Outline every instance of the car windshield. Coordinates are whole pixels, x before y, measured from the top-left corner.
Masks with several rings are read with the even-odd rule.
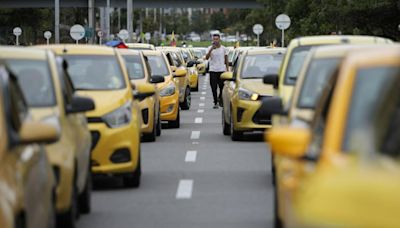
[[[129,76],[130,80],[137,79],[143,79],[145,76],[142,61],[140,56],[138,55],[123,55],[123,57],[125,61]]]
[[[195,56],[198,58],[202,58],[203,55],[201,51],[199,50],[194,50]]]
[[[343,151],[354,151],[358,149],[359,145],[364,142],[357,141],[361,132],[366,132],[368,125],[369,127],[378,107],[381,103],[381,99],[379,99],[394,83],[399,76],[399,70],[395,67],[381,67],[379,68],[368,68],[360,69],[357,73],[355,88],[354,88],[350,104],[347,121],[345,128],[345,133],[343,143]]]
[[[118,90],[126,87],[125,81],[120,68],[120,65],[117,60],[115,56],[104,56],[82,55],[67,55],[64,57],[68,63],[68,72],[70,75],[75,88],[75,89],[80,90]]]
[[[23,93],[28,105],[32,107],[47,107],[56,105],[56,100],[54,91],[53,82],[50,73],[49,67],[47,61],[43,60],[23,60],[20,59],[16,60],[8,60],[7,63],[14,74],[18,77],[18,81],[22,89]]]
[[[327,82],[337,68],[340,58],[326,58],[322,59],[313,59],[308,67],[307,72],[305,76],[304,82],[302,86],[298,102],[297,107],[301,108],[314,109],[317,101],[321,95],[325,87]]]
[[[257,78],[263,78],[265,75],[270,74],[277,74],[279,70],[279,68],[283,58],[283,54],[282,53],[279,53],[275,54],[264,54],[252,55],[248,55],[244,58],[244,62],[243,62],[241,75],[240,75],[242,79]]]
[[[168,69],[167,63],[166,63],[164,58],[161,56],[147,56],[151,70],[151,72],[152,76],[156,75],[161,76],[168,76],[170,73]]]
[[[290,57],[288,65],[286,69],[285,80],[285,84],[290,85],[294,85],[296,81],[304,62],[312,46],[301,46],[296,48],[292,51],[292,55]]]

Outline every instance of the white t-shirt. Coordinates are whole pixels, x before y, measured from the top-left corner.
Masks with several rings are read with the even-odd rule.
[[[209,71],[212,72],[223,72],[227,71],[225,61],[225,55],[228,55],[228,49],[221,45],[220,47],[213,50],[212,51],[209,60]],[[212,47],[211,45],[208,49],[209,52]]]

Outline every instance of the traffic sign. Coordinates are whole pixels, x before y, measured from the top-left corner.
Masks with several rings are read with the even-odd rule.
[[[260,46],[260,41],[259,36],[262,32],[263,34],[263,26],[260,24],[255,24],[253,27],[253,31],[257,36],[257,46]]]
[[[283,30],[285,30],[289,28],[291,24],[291,20],[290,17],[285,14],[281,14],[276,17],[275,23],[278,29]]]
[[[126,40],[129,38],[129,32],[127,30],[123,29],[119,31],[118,36],[119,38],[125,41]]]
[[[47,41],[47,45],[49,45],[49,40],[52,36],[52,33],[49,31],[45,31],[44,34],[44,36]]]
[[[148,31],[146,34],[145,32],[145,38],[148,42],[151,38],[151,35]]]
[[[103,31],[99,30],[97,33],[97,36],[101,38],[102,38],[104,34]]]
[[[278,29],[280,29],[282,32],[282,47],[284,47],[284,31],[289,28],[291,24],[291,21],[290,17],[285,14],[281,14],[276,17],[275,23]]]
[[[75,40],[78,45],[78,41],[82,39],[83,37],[84,39],[85,33],[85,28],[82,26],[78,24],[75,25],[70,28],[70,36]]]
[[[19,37],[22,33],[22,29],[20,27],[16,27],[13,29],[13,33],[16,37],[16,44],[18,47],[19,43]]]
[[[263,33],[263,26],[260,24],[255,24],[253,27],[253,32],[257,35],[259,35]]]

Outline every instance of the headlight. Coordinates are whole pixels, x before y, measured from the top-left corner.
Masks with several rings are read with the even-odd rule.
[[[132,106],[131,101],[128,101],[127,103],[115,110],[108,114],[107,114],[102,118],[108,126],[108,127],[113,128],[117,128],[129,124],[132,118]]]
[[[190,68],[189,71],[189,75],[195,75],[196,73],[196,71],[192,68]]]
[[[243,88],[239,88],[238,94],[239,98],[239,99],[244,100],[250,100],[254,101],[258,100],[259,95]]]
[[[174,94],[175,94],[175,92],[176,88],[174,83],[170,83],[169,85],[164,88],[160,91],[160,95],[161,97],[170,96]]]

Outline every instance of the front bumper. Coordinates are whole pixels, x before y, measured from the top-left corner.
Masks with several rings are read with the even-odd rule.
[[[142,116],[141,127],[141,132],[144,133],[151,133],[153,130],[154,122],[155,122],[154,118],[155,116],[154,111],[155,113],[154,106],[154,102],[151,97],[149,97],[140,102],[139,104]]]
[[[176,120],[178,114],[179,106],[179,93],[177,90],[173,95],[160,98],[160,117],[162,121],[172,121]]]
[[[139,122],[132,119],[129,125],[118,128],[110,128],[104,123],[90,123],[89,128],[92,134],[93,142],[92,148],[93,148],[91,160],[92,166],[92,174],[116,174],[133,172],[137,167],[139,159],[140,137]],[[130,157],[129,161],[116,163],[111,161],[111,156],[122,150],[129,151]]]
[[[193,74],[189,76],[189,84],[190,88],[197,88],[198,84],[198,74]]]
[[[247,131],[262,130],[266,129],[271,128],[271,116],[262,116],[258,111],[262,105],[262,101],[256,101],[238,100],[236,105],[232,111],[234,123],[234,130]]]

